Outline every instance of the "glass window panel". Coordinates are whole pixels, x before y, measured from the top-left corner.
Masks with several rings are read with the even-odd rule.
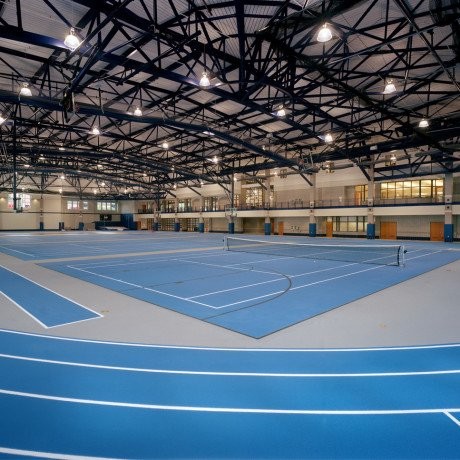
[[[357,222],[355,221],[351,221],[349,222],[348,223],[348,231],[355,232],[357,231]]]
[[[431,197],[432,194],[431,190],[431,186],[422,186],[420,192],[420,196],[423,197]]]

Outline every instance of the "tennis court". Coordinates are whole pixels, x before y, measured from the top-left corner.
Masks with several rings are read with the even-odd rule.
[[[16,240],[3,241],[2,251],[23,252],[22,256],[47,268],[201,320],[255,338],[259,338],[344,305],[458,259],[460,255],[456,244],[420,242],[404,242],[404,249],[398,244],[382,242],[316,239],[297,237],[256,236],[236,241],[229,250],[224,248],[224,234],[179,234],[175,233],[145,234],[122,232],[122,235],[90,234],[45,235],[15,236]]]

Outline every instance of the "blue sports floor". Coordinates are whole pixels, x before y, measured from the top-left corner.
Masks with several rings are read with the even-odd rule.
[[[460,451],[460,344],[448,345],[378,349],[279,350],[223,349],[157,346],[88,341],[36,335],[0,330],[0,457],[75,459],[104,458],[144,459],[157,458],[252,458],[415,458],[455,459]]]
[[[405,266],[390,266],[275,256],[262,254],[223,251],[223,234],[207,234],[116,232],[71,233],[55,235],[14,234],[1,236],[0,250],[21,259],[35,261],[45,267],[124,294],[254,338],[260,338],[394,285],[460,258],[460,247],[455,243],[403,242],[407,251]],[[67,316],[76,321],[89,319],[98,315],[78,306],[68,306],[68,315],[49,317],[50,310],[42,311],[41,294],[37,293],[27,310],[39,321],[51,327],[68,322]],[[315,242],[334,244],[351,242],[346,240],[309,239],[301,237],[281,237],[282,241]],[[3,283],[8,287],[3,288],[0,280],[0,290],[15,289],[10,279],[5,278]],[[377,244],[364,240],[351,240],[352,244]],[[265,239],[280,240],[272,236]]]
[[[332,349],[254,349],[187,347],[82,340],[0,329],[0,458],[17,459],[43,458],[76,460],[93,459],[213,458],[218,459],[309,459],[458,459],[460,450],[460,343],[407,347]],[[260,337],[354,300],[460,258],[457,243],[404,242],[407,250],[405,267],[319,261],[223,251],[223,235],[124,232],[104,233],[74,233],[57,234],[0,234],[0,252],[126,294],[127,309],[132,296],[253,337]],[[99,314],[15,272],[10,266],[0,268],[0,292],[47,330],[75,322],[104,321]],[[300,241],[284,237],[282,241]]]

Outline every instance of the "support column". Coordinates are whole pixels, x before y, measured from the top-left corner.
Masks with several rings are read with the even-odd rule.
[[[44,230],[44,217],[43,213],[44,207],[43,195],[41,195],[40,198],[39,202],[40,210],[39,230],[42,231]]]
[[[373,163],[369,169],[369,173],[370,179],[368,182],[368,188],[367,211],[367,239],[375,239],[375,227],[374,204],[374,192],[375,194],[374,185],[374,168]]]
[[[312,185],[310,189],[310,202],[309,207],[310,205],[309,216],[309,237],[317,237],[317,224],[316,219],[315,212],[316,186],[316,174],[311,174],[311,181]]]
[[[264,234],[266,235],[270,235],[271,233],[271,224],[270,217],[268,216],[265,217],[264,228]]]
[[[453,173],[446,173],[444,181],[444,197],[445,202],[444,221],[444,242],[452,242],[454,238],[454,231],[452,211],[453,182]]]
[[[202,215],[204,208],[204,198],[201,194],[200,199],[200,214],[199,218],[198,229],[199,233],[204,233],[205,229],[204,219]]]

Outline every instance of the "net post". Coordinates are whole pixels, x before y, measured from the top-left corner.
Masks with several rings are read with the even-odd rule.
[[[398,258],[398,265],[403,266],[405,266],[405,257],[406,251],[404,245],[402,245],[399,247]]]

